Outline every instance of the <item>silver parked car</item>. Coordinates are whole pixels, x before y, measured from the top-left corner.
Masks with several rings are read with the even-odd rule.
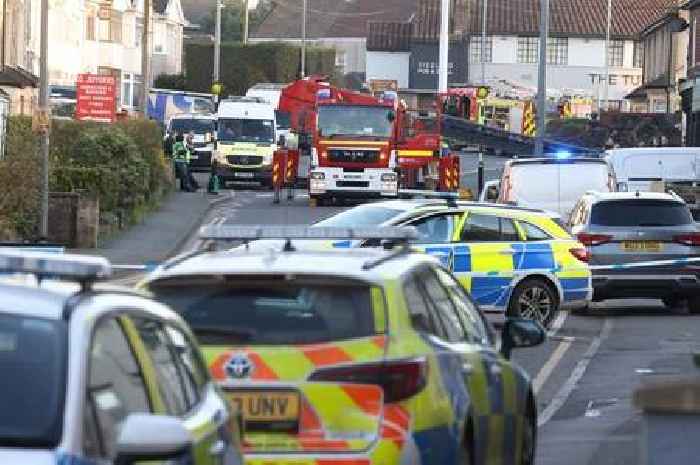
[[[679,196],[671,194],[644,192],[618,192],[614,193],[586,193],[573,210],[569,223],[570,231],[589,249],[591,266],[602,265],[614,265],[655,261],[665,261],[700,256],[700,228],[695,222],[688,207]],[[693,264],[669,264],[617,269],[593,270],[594,301],[621,298],[660,298],[668,306],[675,306],[687,299],[690,313],[700,313],[700,262],[697,266]]]

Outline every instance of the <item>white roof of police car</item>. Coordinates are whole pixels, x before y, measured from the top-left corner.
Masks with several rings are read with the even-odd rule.
[[[594,201],[604,201],[627,200],[641,199],[646,200],[658,200],[667,201],[684,202],[681,198],[668,193],[638,191],[631,191],[629,192],[591,192],[586,194],[596,199]]]
[[[536,215],[548,218],[559,215],[553,212],[549,212],[542,210],[523,208],[510,205],[468,201],[457,201],[454,203],[439,199],[411,199],[409,200],[392,200],[366,204],[359,207],[381,207],[389,209],[398,210],[407,213],[436,211],[445,210],[492,212],[498,211],[499,214],[504,214],[508,216],[521,217],[524,215]],[[392,218],[386,223],[391,223],[397,218]],[[408,216],[402,214],[401,217]]]
[[[420,253],[408,253],[388,260],[368,270],[362,269],[365,264],[396,253],[396,250],[370,249],[361,249],[299,250],[291,252],[275,250],[248,250],[237,248],[227,251],[209,252],[194,256],[172,266],[158,269],[146,279],[151,282],[170,277],[219,274],[244,275],[296,274],[332,276],[342,278],[354,279],[381,284],[388,276],[399,276],[412,267],[426,263],[439,263],[436,259],[428,255]]]

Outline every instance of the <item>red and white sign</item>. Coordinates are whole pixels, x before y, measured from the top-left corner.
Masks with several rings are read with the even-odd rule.
[[[89,74],[79,74],[77,82],[77,100],[75,117],[79,120],[89,120],[112,123],[116,118],[115,112],[116,108],[116,79],[112,76]]]

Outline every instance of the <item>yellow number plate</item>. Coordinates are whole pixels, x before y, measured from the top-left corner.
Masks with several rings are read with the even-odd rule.
[[[240,391],[226,392],[232,406],[238,410],[242,415],[244,420],[248,422],[286,422],[297,421],[299,416],[300,406],[299,394],[294,391]]]
[[[623,250],[631,252],[660,252],[662,249],[662,245],[660,242],[648,241],[623,241],[622,246]]]

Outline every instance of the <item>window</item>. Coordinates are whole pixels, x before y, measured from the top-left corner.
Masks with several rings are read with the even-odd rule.
[[[137,47],[142,47],[141,46],[143,35],[143,18],[136,18],[135,25],[135,30],[134,28],[135,36],[134,47],[139,48]]]
[[[481,63],[482,61],[481,57],[482,47],[482,36],[472,36],[470,40],[470,63]],[[484,63],[491,63],[492,61],[493,38],[491,36],[487,36],[484,45]]]
[[[468,296],[460,284],[448,273],[441,269],[435,269],[436,272],[441,282],[446,288],[457,311],[457,315],[465,331],[466,341],[481,344],[487,344],[490,342],[488,329],[481,315],[473,302]]]
[[[445,330],[446,338],[448,342],[464,342],[465,338],[465,334],[455,310],[450,296],[446,290],[442,285],[433,271],[427,270],[420,275],[420,280]]]
[[[99,324],[94,334],[89,357],[89,378],[87,394],[87,406],[90,416],[86,416],[86,429],[97,426],[100,443],[99,448],[94,444],[95,437],[88,436],[86,449],[95,452],[99,450],[99,456],[111,458],[115,457],[115,444],[121,424],[130,413],[147,413],[151,411],[144,380],[139,366],[119,323],[113,318]]]
[[[134,319],[134,323],[152,361],[155,369],[158,387],[167,411],[170,415],[183,416],[189,409],[189,404],[184,387],[183,376],[176,363],[171,350],[170,344],[161,324],[153,320],[139,319]]]
[[[122,13],[112,9],[110,17],[109,31],[110,35],[110,41],[117,43],[122,43],[122,32],[123,28],[122,21]]]
[[[160,53],[162,54],[167,53],[167,34],[166,25],[161,22],[155,22],[153,25],[153,45],[154,43],[153,52],[156,53]]]
[[[518,63],[537,63],[538,59],[538,55],[539,39],[536,37],[518,37],[517,50],[517,55]]]
[[[442,214],[423,218],[408,224],[416,228],[420,237],[417,242],[426,243],[448,243],[452,241],[455,225],[461,215],[457,214]]]
[[[644,42],[635,42],[634,47],[633,67],[638,68],[643,68],[644,62]]]
[[[345,70],[346,62],[346,52],[342,51],[337,51],[336,53],[335,66],[340,69],[344,71]]]
[[[526,236],[526,241],[545,241],[553,239],[551,236],[540,228],[529,223],[520,221],[519,223],[521,227],[524,231]]]
[[[196,285],[188,286],[189,279],[173,279],[151,285],[151,291],[184,317],[202,344],[217,345],[247,344],[258,345],[310,344],[372,336],[384,333],[386,328],[376,326],[370,286],[345,279],[304,279],[299,277],[292,281],[279,280],[275,278],[251,278],[235,282],[222,283],[217,280],[207,281],[197,280]]]
[[[111,23],[109,18],[106,19],[98,18],[97,22],[98,36],[98,41],[111,41],[111,36],[110,27]]]
[[[496,216],[477,214],[470,214],[465,222],[461,236],[461,242],[483,242],[520,241],[520,238],[511,219],[502,219]]]
[[[622,67],[624,64],[624,40],[610,40],[609,46],[608,65],[614,67]]]
[[[500,219],[501,233],[501,240],[504,241],[516,241],[516,242],[521,240],[514,223],[511,219],[502,218]]]
[[[87,41],[92,41],[96,40],[96,17],[90,14],[86,18],[86,33],[85,37]]]
[[[438,330],[438,326],[430,312],[417,280],[415,276],[409,279],[404,285],[404,292],[407,308],[409,312],[413,329],[419,332],[431,334],[437,336],[441,336],[442,331]]]
[[[195,396],[189,396],[192,405],[197,402],[192,402],[192,399],[197,399],[202,395],[205,387],[210,379],[205,363],[200,357],[195,348],[195,343],[183,332],[179,329],[169,325],[165,327],[171,342],[174,354],[179,361],[184,373],[186,388],[194,390]]]
[[[547,45],[547,63],[554,65],[564,65],[568,64],[568,38],[548,38]]]
[[[688,207],[683,202],[642,199],[631,199],[616,201],[605,201],[597,203],[592,208],[590,221],[592,225],[615,227],[678,226],[692,224],[694,221]]]
[[[122,106],[127,107],[132,107],[132,97],[133,75],[127,73],[122,74]]]

